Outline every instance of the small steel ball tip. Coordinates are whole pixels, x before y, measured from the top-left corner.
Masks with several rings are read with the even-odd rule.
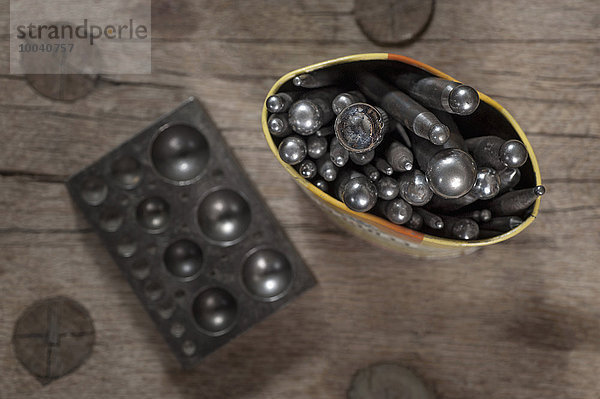
[[[481,136],[465,140],[468,149],[479,166],[485,166],[500,170],[506,167],[518,167],[523,165],[527,160],[528,155],[525,147],[519,140],[512,140],[506,141],[498,136]]]
[[[391,200],[397,197],[399,192],[399,185],[397,180],[388,176],[384,176],[376,182],[377,191],[378,197],[384,200]]]
[[[273,136],[280,137],[284,137],[290,134],[292,131],[288,121],[287,115],[283,114],[272,114],[269,118],[267,122],[268,127],[270,132]]]
[[[383,213],[388,220],[395,224],[401,225],[407,223],[411,219],[413,212],[413,208],[406,202],[402,198],[397,198],[390,201],[382,201]]]
[[[350,169],[341,169],[337,177],[333,184],[334,193],[337,199],[343,200],[343,196],[346,184],[351,179],[359,177],[364,176],[364,175],[354,170]]]
[[[454,216],[462,218],[469,218],[474,220],[478,222],[482,221],[481,218],[481,210],[474,210],[472,211],[462,212],[458,214],[454,215]]]
[[[506,232],[511,230],[519,226],[523,221],[520,217],[516,216],[504,216],[492,218],[490,221],[480,223],[480,229],[491,230],[501,232]]]
[[[535,187],[522,189],[508,192],[491,200],[489,204],[489,208],[494,216],[495,217],[501,216],[520,215],[528,209],[537,199],[539,197],[545,193],[545,187],[540,185]]]
[[[348,151],[353,152],[360,153],[375,149],[382,141],[389,125],[387,114],[382,109],[366,103],[355,103],[343,109],[335,119],[334,128],[335,133],[340,142]]]
[[[434,114],[405,94],[372,73],[367,72],[356,75],[356,84],[366,97],[378,104],[388,113],[390,117],[396,119],[418,136],[430,140],[434,140],[435,144],[439,145],[443,144],[448,139],[449,135],[448,128],[441,123]]]
[[[464,240],[470,240],[477,239],[479,234],[479,225],[474,220],[467,218],[453,218],[445,217],[445,226],[444,230],[452,237]]]
[[[332,102],[332,108],[333,112],[337,115],[345,108],[350,105],[361,102],[365,102],[365,98],[363,94],[358,91],[352,91],[348,92],[344,92],[337,95]]]
[[[470,192],[474,195],[479,199],[484,200],[490,199],[494,197],[499,193],[500,189],[500,178],[498,174],[494,169],[487,167],[479,167],[477,170],[476,180],[474,185]]]
[[[392,141],[387,148],[385,154],[385,158],[394,171],[401,172],[410,171],[413,167],[414,158],[412,151],[407,147],[397,141]]]
[[[521,174],[520,169],[516,168],[509,168],[507,167],[497,172],[500,180],[500,187],[499,194],[506,192],[516,186],[520,180]]]
[[[311,100],[299,100],[292,105],[289,111],[289,122],[293,130],[297,133],[303,135],[311,135],[321,128],[323,124],[323,118],[321,108]]]
[[[267,110],[272,113],[279,113],[287,111],[291,105],[299,96],[299,92],[291,92],[289,93],[285,92],[281,92],[268,97],[266,103]]]
[[[361,166],[365,165],[370,162],[374,159],[375,153],[373,150],[361,153],[357,153],[351,152],[349,154],[350,160],[355,164]]]
[[[372,209],[376,205],[377,199],[377,190],[375,184],[369,180],[366,176],[361,176],[349,180],[345,185],[342,198],[344,203],[352,210],[358,212],[366,212]]]
[[[327,192],[329,188],[329,184],[323,179],[319,178],[314,180],[313,183],[316,187],[325,192]]]
[[[363,166],[363,172],[371,181],[376,182],[381,178],[381,174],[377,168],[373,165],[369,163]]]
[[[460,115],[468,115],[473,113],[477,108],[479,104],[479,96],[476,90],[469,86],[456,82],[434,77],[425,77],[412,73],[398,74],[394,80],[395,84],[424,106]]]
[[[406,224],[406,228],[407,227],[413,230],[420,230],[423,225],[423,220],[422,216],[418,213],[414,211],[410,219]]]
[[[492,216],[492,214],[490,210],[488,209],[482,209],[480,212],[480,214],[479,221],[484,222],[491,220]]]
[[[303,161],[307,154],[307,149],[305,141],[301,137],[293,135],[295,136],[289,136],[283,139],[279,145],[278,149],[280,158],[285,162],[291,165],[295,165]]]
[[[516,168],[520,167],[524,165],[528,158],[528,154],[526,148],[522,142],[518,140],[508,140],[501,146],[500,151],[500,160],[508,167]]]
[[[430,228],[438,230],[443,228],[444,224],[443,219],[439,216],[431,212],[419,207],[415,207],[414,210],[422,216],[424,224]]]
[[[330,158],[333,163],[338,167],[342,167],[348,162],[349,158],[349,153],[340,143],[336,136],[331,139],[329,148],[330,152]]]
[[[299,171],[301,175],[301,176],[305,178],[306,179],[310,179],[316,176],[317,174],[317,165],[312,160],[306,159],[300,164]]]
[[[327,68],[329,69],[322,69],[298,75],[291,80],[293,84],[298,87],[309,88],[319,88],[332,85],[337,83],[341,81],[344,76],[342,72],[338,69]]]
[[[333,163],[330,159],[329,155],[327,152],[324,156],[316,160],[317,167],[318,173],[322,178],[328,182],[333,182],[336,178],[338,173],[338,169]]]
[[[438,118],[440,122],[448,128],[449,133],[449,137],[446,142],[442,146],[445,148],[457,148],[466,151],[468,150],[463,137],[458,128],[458,127],[453,118],[449,113],[442,111],[436,110],[432,110],[433,114]]]
[[[388,176],[390,176],[393,174],[394,170],[392,167],[385,159],[381,158],[375,158],[373,163],[376,168],[382,173]]]
[[[428,203],[433,198],[433,192],[429,186],[427,179],[424,173],[417,169],[401,174],[398,180],[399,186],[399,196],[410,204],[416,206],[422,206]]]
[[[308,156],[314,159],[320,158],[327,152],[328,148],[328,144],[327,139],[323,137],[319,137],[315,135],[310,135],[307,140],[307,148]]]
[[[461,150],[457,149],[443,149],[431,157],[424,171],[433,192],[442,197],[447,198],[458,198],[469,192],[475,183],[477,172],[477,167],[473,159],[468,154]]]

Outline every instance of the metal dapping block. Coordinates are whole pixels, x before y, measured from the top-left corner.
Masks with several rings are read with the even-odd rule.
[[[388,117],[385,111],[379,108],[366,103],[356,103],[350,105],[342,110],[336,117],[334,127],[334,131],[342,146],[351,152],[357,153],[361,153],[373,150],[382,142],[389,125]]]
[[[67,184],[71,195],[99,236],[178,359],[184,367],[192,366],[206,356],[272,313],[315,284],[315,279],[270,211],[243,171],[209,116],[193,97],[84,170],[71,177]],[[282,156],[293,162],[302,162],[307,152],[305,140],[296,134],[282,139]]]

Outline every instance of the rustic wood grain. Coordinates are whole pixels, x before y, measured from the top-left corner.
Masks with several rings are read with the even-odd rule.
[[[343,398],[354,371],[376,361],[397,361],[413,369],[442,398],[597,398],[600,391],[600,290],[600,178],[600,89],[600,24],[598,4],[593,0],[567,2],[534,0],[438,1],[432,23],[418,41],[406,47],[379,47],[367,41],[354,21],[352,0],[335,1],[307,0],[294,2],[153,0],[153,75],[104,76],[88,96],[73,103],[54,102],[37,94],[22,76],[8,75],[8,0],[0,1],[0,292],[0,398],[282,398]],[[430,64],[494,97],[512,113],[526,132],[537,154],[547,190],[538,220],[518,237],[463,258],[424,262],[383,251],[332,226],[297,187],[272,156],[262,136],[258,114],[267,91],[278,77],[293,69],[342,55],[380,51],[401,53]],[[320,281],[316,288],[215,353],[193,371],[183,373],[119,271],[70,200],[63,181],[191,95],[200,97],[255,184]],[[58,295],[71,296],[86,306],[95,321],[96,343],[93,355],[78,371],[43,388],[16,361],[10,343],[13,325],[24,308],[39,298]]]

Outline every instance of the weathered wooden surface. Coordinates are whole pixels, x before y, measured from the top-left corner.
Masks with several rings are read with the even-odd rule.
[[[0,277],[0,399],[9,398],[342,398],[355,370],[377,361],[398,361],[414,370],[443,398],[598,398],[600,394],[600,205],[600,67],[600,7],[596,1],[438,1],[431,25],[418,41],[404,48],[379,48],[364,38],[352,16],[352,0],[290,2],[153,0],[153,74],[149,76],[115,76],[104,78],[88,96],[73,103],[58,103],[40,96],[19,76],[8,75],[8,0],[0,1],[0,13]],[[261,132],[258,115],[266,93],[276,78],[297,67],[348,54],[376,51],[398,52],[430,64],[494,97],[512,113],[527,133],[538,157],[547,191],[538,220],[519,237],[460,259],[421,262],[380,250],[331,226],[269,153]],[[71,202],[62,181],[191,95],[201,98],[249,174],[319,279],[321,285],[211,356],[195,370],[183,373],[120,273]],[[51,294],[71,296],[87,307],[95,321],[97,340],[93,355],[79,370],[43,388],[15,359],[10,342],[14,323],[28,304]]]

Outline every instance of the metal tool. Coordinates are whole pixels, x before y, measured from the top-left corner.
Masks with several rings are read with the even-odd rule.
[[[389,127],[389,120],[386,112],[380,108],[366,103],[355,103],[343,109],[335,119],[334,128],[335,133],[341,143],[348,151],[352,152],[361,153],[375,149],[382,141]]]
[[[490,199],[496,196],[500,189],[500,179],[497,173],[494,169],[487,167],[479,167],[477,170],[477,174],[475,183],[470,191],[474,195],[479,199],[485,200]]]
[[[292,104],[288,112],[288,117],[290,125],[295,132],[302,135],[310,135],[315,133],[323,126],[330,122],[335,116],[331,108],[331,103],[333,99],[339,91],[339,89],[331,88],[319,89],[309,91],[302,96],[301,99]]]
[[[306,159],[300,164],[299,169],[299,173],[306,179],[311,179],[317,175],[317,166],[315,162],[309,159]]]
[[[319,88],[336,84],[340,82],[344,79],[344,74],[339,69],[331,68],[325,68],[295,76],[292,80],[292,82],[295,86],[310,89]]]
[[[433,198],[433,192],[430,187],[425,175],[420,169],[415,169],[401,174],[398,180],[399,186],[399,195],[412,206],[422,206],[428,203]]]
[[[302,92],[295,91],[297,92],[282,92],[269,96],[266,101],[266,106],[268,111],[272,113],[279,113],[286,112],[295,100],[298,99]]]
[[[349,158],[349,153],[340,143],[337,137],[332,137],[329,147],[330,158],[333,163],[338,167],[342,167],[348,162]]]
[[[344,92],[337,95],[332,102],[332,106],[333,112],[337,115],[342,112],[343,109],[352,104],[361,102],[363,103],[366,101],[364,95],[359,91],[355,90],[355,91]]]
[[[403,144],[410,148],[412,147],[412,144],[410,140],[409,135],[404,127],[401,122],[395,121],[394,125],[396,130],[396,136],[400,138],[401,139]]]
[[[394,169],[392,167],[386,160],[382,158],[376,157],[373,162],[374,166],[382,173],[385,175],[390,176],[394,173]]]
[[[449,131],[449,137],[447,141],[442,145],[445,148],[457,148],[462,150],[466,152],[468,151],[465,141],[456,123],[451,115],[445,112],[437,110],[432,110],[432,112],[440,121],[442,123],[448,127]]]
[[[362,175],[350,179],[344,186],[342,197],[343,202],[352,210],[358,212],[366,212],[372,209],[377,204],[377,189],[374,183],[369,180],[366,176]]]
[[[279,145],[278,149],[280,158],[285,162],[291,165],[295,165],[303,161],[307,154],[307,149],[306,142],[301,137],[296,135],[292,135],[284,138]]]
[[[396,198],[390,201],[379,201],[380,210],[388,220],[395,224],[401,225],[406,223],[412,218],[413,209],[407,202],[400,198]]]
[[[393,80],[396,85],[425,107],[432,108],[454,114],[463,115],[471,115],[478,107],[480,99],[477,91],[471,87],[460,83],[436,77],[424,77],[420,74],[410,73],[403,73],[397,75]]]
[[[377,191],[378,197],[384,200],[391,200],[397,197],[400,189],[399,184],[397,180],[388,176],[384,176],[376,182]]]
[[[420,137],[424,138],[437,145],[442,145],[449,139],[449,129],[438,120],[433,113],[432,113],[405,94],[373,74],[368,72],[357,74],[356,83],[365,96],[380,106],[393,118],[401,122],[410,130]]]
[[[292,133],[291,125],[290,127],[289,123],[288,118],[286,114],[281,113],[279,114],[273,114],[268,118],[267,123],[270,133],[274,136],[279,137],[283,137],[287,136]]]
[[[314,159],[320,158],[327,152],[328,148],[328,143],[326,137],[320,137],[316,135],[312,135],[307,138],[307,150],[308,156]]]
[[[470,191],[466,194],[461,197],[457,198],[444,198],[435,194],[427,205],[429,209],[437,211],[443,213],[447,213],[455,211],[473,203],[479,199],[477,195],[476,195]]]
[[[323,179],[322,178],[318,178],[313,181],[313,184],[318,188],[324,192],[328,192],[329,188],[329,183]]]
[[[519,226],[523,221],[520,217],[516,216],[502,216],[493,218],[489,221],[480,223],[480,229],[491,230],[501,232],[506,232],[515,228]]]
[[[333,126],[329,125],[331,126],[324,126],[319,129],[315,134],[316,136],[321,137],[327,137],[334,134],[334,131]]]
[[[447,198],[458,198],[464,195],[471,190],[475,182],[477,173],[477,166],[471,156],[462,150],[453,148],[449,149],[444,149],[412,134],[411,138],[413,153],[421,169],[426,175],[432,191],[442,197]]]
[[[422,228],[423,224],[423,218],[418,212],[414,211],[410,219],[406,224],[406,228],[407,227],[414,230],[419,230]]]
[[[330,182],[334,181],[336,178],[338,173],[338,169],[335,165],[330,158],[329,153],[326,153],[325,155],[315,161],[318,169],[318,173],[325,181]]]
[[[444,224],[443,230],[446,235],[450,237],[459,239],[464,240],[473,240],[478,238],[479,232],[479,225],[473,220],[469,218],[459,218],[448,216],[443,216]]]
[[[486,222],[490,220],[491,220],[492,214],[491,216],[491,211],[488,209],[480,209],[482,210],[477,209],[479,210],[474,210],[460,213],[455,215],[456,217],[465,218],[470,218],[478,222]]]
[[[431,212],[419,207],[415,207],[413,210],[422,216],[424,225],[429,226],[430,228],[438,230],[444,228],[444,223],[443,219],[439,216]]]
[[[505,193],[516,186],[520,182],[521,173],[519,168],[511,168],[507,167],[498,171],[498,175],[500,180],[500,187],[499,194]]]
[[[469,151],[479,166],[487,166],[495,169],[500,170],[506,167],[516,168],[524,165],[528,158],[527,148],[518,140],[510,140],[506,141],[500,137],[494,136],[481,136],[479,137],[471,138],[465,141]]]
[[[333,183],[333,186],[335,195],[338,199],[343,201],[343,195],[345,190],[345,186],[349,181],[350,179],[357,178],[363,176],[362,174],[352,169],[342,169]]]
[[[369,163],[363,166],[363,172],[371,181],[376,182],[381,178],[381,174],[377,168],[373,165]]]
[[[389,145],[386,150],[385,155],[387,161],[394,171],[401,172],[410,171],[413,167],[414,160],[412,151],[407,147],[403,145],[397,141],[392,141]]]
[[[350,160],[355,164],[361,166],[365,165],[370,162],[374,159],[375,153],[373,150],[361,153],[349,152]]]
[[[491,200],[489,204],[489,208],[494,216],[495,217],[501,216],[520,215],[535,202],[538,197],[542,196],[545,192],[545,186],[539,185],[535,187],[512,191],[506,193]]]

